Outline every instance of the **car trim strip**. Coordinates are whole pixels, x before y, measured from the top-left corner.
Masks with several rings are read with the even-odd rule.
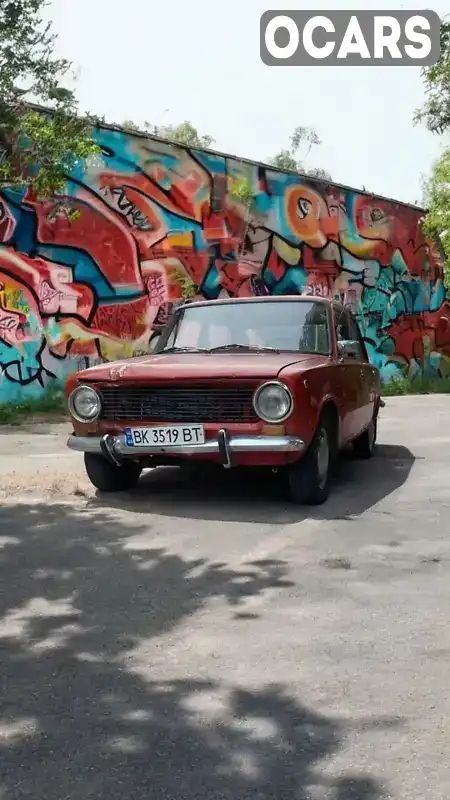
[[[201,444],[164,446],[152,444],[144,447],[127,445],[124,435],[115,436],[108,435],[108,449],[111,455],[118,457],[154,455],[158,454],[191,456],[198,455],[221,454],[219,439],[210,439]],[[232,436],[227,439],[228,456],[233,453],[256,452],[302,452],[305,448],[305,443],[301,438],[290,436]],[[105,437],[70,435],[67,444],[70,449],[80,452],[95,453],[102,455],[105,444]]]

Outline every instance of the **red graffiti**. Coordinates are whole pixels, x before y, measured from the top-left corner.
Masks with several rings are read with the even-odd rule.
[[[113,288],[125,289],[141,293],[144,289],[141,277],[135,242],[131,234],[126,228],[123,222],[96,198],[92,197],[90,204],[71,198],[65,198],[64,201],[70,211],[80,214],[73,220],[67,215],[55,215],[55,204],[51,202],[37,203],[28,198],[27,203],[35,208],[38,221],[38,238],[41,243],[76,248],[86,251],[96,264],[100,267],[103,274]]]
[[[153,271],[148,275],[146,286],[151,306],[161,306],[167,299],[167,288],[164,276],[161,272]]]
[[[121,304],[121,311],[118,315],[118,304],[105,305],[99,306],[91,322],[89,327],[92,332],[96,332],[100,336],[105,335],[118,340],[123,339],[129,341],[138,340],[149,331],[150,327],[149,304],[147,296],[138,300]]]
[[[33,292],[36,299],[36,314],[48,316],[52,315],[79,316],[87,320],[94,304],[93,292],[90,287],[73,282],[72,270],[64,265],[52,263],[40,258],[31,258],[10,248],[4,247],[0,249],[0,272],[8,273],[14,277],[20,284]]]
[[[42,202],[28,190],[21,208],[11,206],[3,195],[0,199],[0,341],[18,349],[23,341],[35,341],[37,362],[44,345],[54,356],[118,358],[121,346],[127,354],[146,350],[153,332],[164,324],[175,305],[187,297],[198,299],[289,291],[340,299],[354,308],[382,367],[390,362],[427,366],[427,354],[432,351],[437,370],[448,371],[446,359],[450,358],[450,307],[444,298],[442,262],[438,247],[423,237],[421,209],[328,184],[324,185],[273,170],[153,140],[117,133],[113,154],[108,138],[99,168],[87,168],[83,183],[71,182],[71,194]],[[250,202],[242,202],[232,193],[230,177],[237,172],[249,184]],[[18,224],[23,212],[37,221],[35,242],[21,234],[28,226]],[[398,292],[402,299],[402,314],[388,325],[395,306],[390,298]],[[21,291],[22,305],[15,307],[10,298]],[[387,356],[386,339],[393,340],[393,356]],[[126,169],[118,170],[116,164],[129,162]]]
[[[450,303],[446,302],[439,311],[426,313],[421,315],[408,316],[402,315],[393,323],[389,326],[386,332],[388,336],[392,338],[395,343],[394,357],[403,359],[406,364],[414,360],[422,365],[425,353],[425,341],[431,351],[438,351],[450,358]]]

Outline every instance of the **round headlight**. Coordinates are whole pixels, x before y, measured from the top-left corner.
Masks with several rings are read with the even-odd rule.
[[[68,402],[70,412],[74,418],[81,422],[85,422],[94,421],[100,413],[101,409],[101,400],[96,390],[89,386],[78,386],[71,394]]]
[[[278,423],[284,421],[291,413],[293,406],[293,399],[291,394],[287,387],[280,383],[276,382],[269,382],[259,387],[255,393],[253,401],[255,411],[262,420],[268,423]]]

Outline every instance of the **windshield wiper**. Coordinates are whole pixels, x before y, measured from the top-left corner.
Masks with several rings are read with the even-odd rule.
[[[208,350],[210,353],[223,351],[240,350],[258,352],[272,352],[279,353],[280,351],[276,348],[253,345],[248,345],[235,343],[226,345],[217,346]]]
[[[186,352],[201,353],[205,353],[209,352],[208,350],[194,347],[172,347],[159,351],[159,354],[168,353],[182,353]]]

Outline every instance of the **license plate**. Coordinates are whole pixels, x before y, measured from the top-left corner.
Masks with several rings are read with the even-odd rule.
[[[203,425],[187,426],[178,425],[167,427],[133,428],[129,428],[124,431],[127,446],[140,447],[162,446],[169,447],[179,445],[192,445],[204,443],[205,439],[204,429]]]

